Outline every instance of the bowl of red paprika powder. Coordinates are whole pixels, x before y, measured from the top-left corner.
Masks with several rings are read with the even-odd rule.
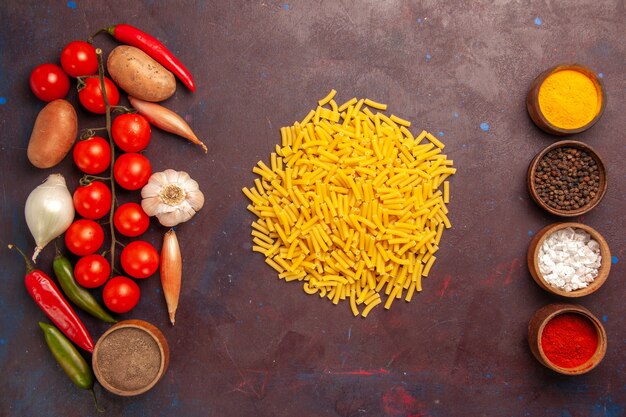
[[[530,320],[528,330],[528,338],[530,349],[537,360],[549,369],[565,375],[579,375],[591,371],[601,362],[606,352],[607,344],[607,338],[605,330],[599,320],[587,309],[579,305],[558,303],[554,303],[539,309]]]

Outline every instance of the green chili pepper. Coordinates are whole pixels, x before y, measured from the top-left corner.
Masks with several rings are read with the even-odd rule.
[[[63,333],[54,326],[43,322],[39,322],[39,326],[43,330],[46,342],[55,359],[64,371],[76,386],[82,389],[88,390],[91,392],[97,411],[103,411],[98,406],[93,388],[94,384],[94,374],[84,358],[80,354],[68,338],[63,335]]]
[[[63,291],[70,300],[80,308],[95,317],[109,323],[115,323],[118,321],[108,313],[87,290],[77,284],[73,274],[73,269],[69,260],[58,251],[53,262],[53,268],[56,276]]]
[[[82,389],[91,390],[94,384],[94,376],[90,368],[85,360],[71,342],[54,326],[43,322],[39,322],[40,327],[44,333],[46,342],[56,360],[75,385]]]

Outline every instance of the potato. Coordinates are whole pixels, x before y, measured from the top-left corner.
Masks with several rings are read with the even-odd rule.
[[[107,60],[107,69],[111,77],[117,85],[131,95],[146,101],[157,102],[165,100],[173,95],[176,89],[176,81],[173,74],[145,53],[139,49],[131,46],[122,45],[115,48],[110,54]]]
[[[77,136],[78,126],[77,115],[73,106],[67,101],[63,99],[57,99],[46,105],[39,113],[37,117],[32,131],[27,150],[27,155],[30,162],[35,166],[39,168],[49,168],[54,166],[61,162],[72,147]]]

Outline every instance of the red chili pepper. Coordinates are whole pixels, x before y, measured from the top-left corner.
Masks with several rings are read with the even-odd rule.
[[[120,42],[136,47],[140,49],[176,75],[186,87],[195,92],[195,85],[191,74],[181,62],[159,41],[155,38],[132,26],[125,24],[120,24],[107,27],[107,32]]]
[[[87,352],[92,353],[94,349],[93,340],[80,319],[64,297],[56,285],[45,273],[40,270],[35,270],[32,264],[19,248],[16,248],[24,258],[26,262],[26,266],[25,285],[28,292],[42,310],[52,321],[70,340]],[[13,244],[8,247],[13,248]]]

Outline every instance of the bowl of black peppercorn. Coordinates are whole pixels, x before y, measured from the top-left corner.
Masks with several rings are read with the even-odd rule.
[[[587,213],[601,201],[607,189],[607,172],[602,159],[592,147],[581,142],[567,140],[554,143],[537,154],[529,165],[527,182],[529,191],[532,198],[540,207],[552,214],[564,217],[574,217]]]

